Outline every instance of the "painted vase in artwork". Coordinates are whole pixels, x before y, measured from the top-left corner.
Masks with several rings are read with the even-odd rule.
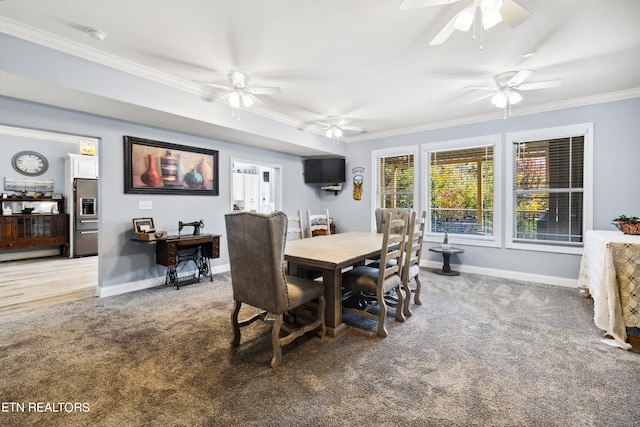
[[[207,187],[208,183],[213,181],[213,171],[210,165],[206,162],[204,158],[202,158],[197,166],[197,171],[201,174],[202,178],[202,187],[205,188]]]
[[[184,182],[188,187],[193,188],[197,188],[202,186],[203,179],[201,174],[197,172],[195,168],[190,171],[190,172],[186,174],[184,178]]]
[[[183,184],[184,178],[186,174],[186,171],[182,162],[182,157],[181,153],[177,153],[177,168],[176,175],[175,186],[182,186]]]
[[[155,156],[149,153],[148,157],[148,161],[149,165],[147,171],[142,174],[140,178],[143,183],[150,187],[157,187],[162,181],[162,177],[156,169],[155,164]]]
[[[178,161],[176,157],[172,155],[171,151],[167,151],[165,156],[161,157],[161,164],[162,180],[165,187],[174,187],[176,182],[177,170],[177,163]]]

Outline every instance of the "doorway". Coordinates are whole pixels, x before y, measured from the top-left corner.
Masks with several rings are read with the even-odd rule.
[[[64,255],[59,247],[45,247],[0,250],[0,267],[2,271],[0,278],[0,313],[24,310],[95,296],[99,280],[99,257],[73,258],[70,250]],[[18,169],[9,167],[5,169],[1,192],[4,200],[11,200],[13,194],[34,197],[29,203],[35,208],[34,214],[60,214],[69,213],[69,209],[73,207],[73,194],[69,194],[66,187],[65,158],[69,153],[76,154],[81,153],[89,148],[98,150],[99,139],[88,137],[0,125],[0,164],[12,165],[14,157],[20,152],[34,152],[44,159],[47,166],[40,175],[27,175],[19,173]],[[38,200],[57,199],[61,197],[66,211],[46,209],[47,203]],[[70,225],[68,231],[70,236],[73,229]],[[38,232],[47,233],[46,227]],[[24,183],[25,189],[19,188]],[[71,275],[74,270],[78,275]],[[76,280],[68,280],[72,276]]]
[[[231,159],[230,169],[231,173],[230,182],[231,184],[230,211],[246,211],[268,213],[278,210],[282,210],[282,167],[278,165],[264,163],[241,159]]]

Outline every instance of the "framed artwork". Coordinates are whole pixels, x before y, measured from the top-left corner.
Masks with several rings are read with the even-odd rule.
[[[124,193],[157,194],[206,195],[213,196],[219,195],[219,186],[218,151],[196,147],[192,147],[130,136],[124,136]]]

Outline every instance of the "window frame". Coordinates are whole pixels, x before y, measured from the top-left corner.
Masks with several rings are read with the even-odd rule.
[[[509,183],[509,187],[506,191],[505,206],[505,247],[511,249],[570,254],[582,254],[586,231],[593,228],[593,123],[582,123],[578,124],[507,133],[505,140],[506,145],[505,156],[506,160],[505,175],[505,181]],[[583,240],[582,244],[565,245],[561,242],[544,242],[528,243],[514,240],[513,234],[515,201],[513,188],[514,176],[514,142],[531,141],[576,137],[577,136],[584,136],[583,177],[583,203],[582,234]]]
[[[494,191],[493,198],[493,236],[468,235],[448,233],[449,244],[491,247],[502,247],[503,220],[502,220],[503,204],[502,200],[503,188],[502,134],[492,134],[482,136],[422,144],[422,184],[424,188],[424,197],[423,210],[430,212],[431,192],[431,175],[430,171],[431,161],[431,153],[435,151],[442,151],[468,149],[489,146],[493,146],[493,187]],[[431,216],[427,215],[427,225],[425,229],[425,242],[442,243],[444,233],[431,233]]]
[[[390,157],[406,155],[413,155],[413,209],[420,205],[418,183],[420,182],[419,177],[419,145],[410,146],[396,147],[376,150],[372,150],[371,155],[371,180],[375,182],[371,187],[371,208],[370,212],[374,213],[379,204],[379,182],[377,174],[378,160],[384,157]],[[376,232],[375,216],[372,213],[371,220],[371,231]]]

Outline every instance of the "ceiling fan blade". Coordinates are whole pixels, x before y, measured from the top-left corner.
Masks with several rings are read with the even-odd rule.
[[[547,81],[534,83],[524,84],[518,86],[518,90],[526,91],[529,90],[542,89],[549,88],[558,87],[562,85],[562,80],[550,80],[552,81]]]
[[[489,93],[477,98],[471,100],[466,103],[467,104],[471,104],[482,100],[490,97],[494,95],[494,93]]]
[[[454,24],[456,19],[458,15],[457,13],[440,31],[433,39],[433,40],[428,44],[432,46],[439,45],[443,43],[452,35],[455,30]]]
[[[436,6],[450,4],[456,2],[460,0],[402,0],[400,4],[400,9],[403,10],[419,8]]]
[[[503,5],[500,11],[504,22],[508,25],[512,27],[516,27],[525,21],[531,14],[531,12],[513,1],[514,0],[504,0]]]
[[[303,129],[303,130],[311,132],[322,130],[326,130],[329,129],[329,125],[328,127],[325,123],[311,123],[313,124],[306,125]]]
[[[248,92],[252,94],[280,94],[282,90],[278,87],[256,87],[250,86],[250,87],[243,88]]]
[[[464,87],[470,89],[483,90],[495,90],[499,89],[495,86],[466,86]]]
[[[197,81],[197,80],[193,82],[199,84],[206,86],[217,88],[225,90],[231,90],[232,88],[228,86],[202,81]]]
[[[362,131],[362,129],[361,127],[353,126],[338,126],[340,129],[350,131]]]
[[[535,71],[531,70],[520,70],[507,82],[506,86],[511,87],[518,86],[535,74]]]

